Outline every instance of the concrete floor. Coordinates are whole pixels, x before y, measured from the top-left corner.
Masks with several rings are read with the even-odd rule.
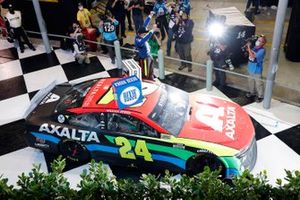
[[[193,62],[204,64],[208,58],[206,54],[208,47],[208,34],[205,28],[205,23],[209,9],[229,7],[234,6],[242,12],[242,14],[245,9],[246,0],[223,0],[222,2],[219,0],[191,0],[192,9],[191,13],[191,17],[194,21],[195,24],[194,29],[194,41],[192,44],[192,52]],[[300,105],[300,81],[299,77],[300,73],[300,63],[291,62],[286,59],[282,48],[280,49],[279,62],[279,66],[275,82],[276,82],[273,92],[273,97],[296,105]],[[256,26],[256,33],[266,35],[268,42],[266,45],[267,53],[264,66],[263,77],[266,78],[268,70],[269,61],[271,50],[273,33],[276,15],[276,10],[267,7],[266,10],[261,9],[261,14],[256,16],[254,23]],[[246,65],[243,65],[238,68],[236,68],[232,74],[229,70],[227,73],[227,83],[236,87],[247,91],[247,78],[242,75],[247,75],[247,70]],[[179,73],[183,73],[190,76],[202,78],[206,77],[205,73],[206,73],[205,67],[195,64],[193,66],[193,72],[189,73],[187,71],[179,71],[177,70],[180,65],[180,63],[169,58],[165,58],[165,64],[168,71],[175,71]],[[281,46],[283,47],[288,26],[289,17],[291,12],[290,7],[287,12],[286,20],[284,28],[284,32]],[[132,43],[134,36],[134,32],[128,32],[125,42]],[[178,54],[174,53],[174,47],[170,57],[178,58]],[[166,50],[166,39],[162,43],[163,50]]]

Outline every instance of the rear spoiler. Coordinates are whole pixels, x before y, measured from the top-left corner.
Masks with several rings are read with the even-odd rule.
[[[38,105],[50,91],[52,91],[53,88],[57,85],[57,81],[56,80],[52,82],[48,85],[48,86],[40,90],[39,91],[39,92],[35,94],[35,96],[31,99],[31,103],[30,105],[25,112],[23,117],[25,120],[28,116]]]

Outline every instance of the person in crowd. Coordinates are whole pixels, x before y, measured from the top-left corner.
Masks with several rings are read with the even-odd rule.
[[[73,43],[73,47],[74,49],[73,54],[75,58],[76,61],[80,64],[87,63],[85,64],[90,64],[90,60],[86,51],[87,47],[85,44],[83,37],[84,36],[80,33],[76,34],[76,39]]]
[[[224,41],[219,40],[214,43],[210,45],[212,45],[208,53],[213,63],[215,70],[214,69],[215,76],[215,80],[213,83],[213,85],[217,87],[221,90],[224,90],[226,85],[226,75],[224,71],[220,71],[223,70],[226,68],[226,61],[228,56],[227,47],[227,46]]]
[[[107,12],[106,17],[105,17],[100,21],[99,26],[99,31],[102,35],[104,40],[104,43],[111,45],[114,45],[114,41],[117,40],[116,29],[119,23],[116,19],[112,18],[112,16],[110,12]],[[107,47],[111,61],[112,62],[110,63],[115,64],[115,57],[114,48],[110,46]]]
[[[154,65],[156,66],[157,64],[158,52],[161,46],[161,43],[159,39],[160,37],[160,32],[158,31],[156,32],[155,32],[149,40],[148,42],[150,46],[150,52],[153,59]]]
[[[135,46],[138,52],[139,65],[141,66],[142,76],[143,78],[151,80],[154,80],[153,69],[153,59],[151,55],[150,44],[149,46],[148,41],[157,30],[157,26],[158,25],[154,24],[152,30],[148,31],[147,28],[149,25],[153,16],[154,12],[151,12],[144,22],[144,26],[140,27],[135,38]]]
[[[144,4],[143,0],[131,0],[128,10],[132,10],[132,15],[135,28],[135,31],[139,30],[139,28],[143,26],[144,21],[143,16]]]
[[[132,13],[130,9],[129,11],[129,7],[131,0],[125,0],[125,5],[126,13],[128,24],[128,29],[129,31],[133,31],[132,22],[131,17],[131,13]]]
[[[193,40],[193,36],[192,31],[193,31],[194,23],[189,17],[186,12],[182,12],[182,15],[176,20],[176,24],[174,26],[174,32],[176,36],[176,45],[175,43],[176,52],[178,53],[181,60],[189,61],[191,62],[192,61],[191,50],[191,44]],[[189,72],[193,71],[192,70],[192,64],[184,62],[181,62],[181,66],[177,69],[182,70],[187,67]]]
[[[174,33],[173,29],[175,24],[176,24],[176,20],[178,16],[178,11],[175,0],[172,2],[171,2],[169,7],[168,8],[169,18],[168,33],[167,50],[167,56],[170,56],[171,51],[172,43],[174,37]]]
[[[14,10],[14,8],[12,4],[9,4],[8,7],[9,11],[7,12],[5,17],[6,25],[8,32],[12,32],[14,36],[14,38],[18,41],[20,49],[20,52],[23,53],[25,48],[22,39],[24,40],[24,41],[30,49],[34,51],[36,50],[35,48],[29,40],[22,26],[22,19],[21,12],[16,10]]]
[[[247,46],[247,50],[249,54],[248,68],[249,78],[249,91],[246,95],[248,98],[255,97],[255,101],[258,103],[262,101],[263,99],[264,92],[262,79],[263,65],[264,59],[266,52],[264,46],[266,43],[266,37],[263,35],[259,37],[255,43],[255,47],[251,49],[250,45],[252,44],[248,43]]]
[[[166,34],[168,31],[168,24],[167,17],[168,9],[166,4],[164,0],[156,0],[156,3],[154,5],[153,10],[156,15],[156,23],[159,28],[160,28],[161,36],[162,36],[161,38],[162,42],[165,38]]]
[[[116,34],[119,36],[120,31],[118,30],[121,29],[121,37],[126,38],[125,31],[125,21],[126,13],[125,4],[124,0],[112,0],[111,8],[111,12],[116,20],[120,23],[119,24],[116,30]]]
[[[179,3],[179,11],[181,11],[186,12],[189,16],[190,14],[191,7],[190,3],[190,0],[179,0],[178,5]]]
[[[90,28],[92,27],[91,18],[90,19],[91,15],[91,14],[88,9],[84,8],[82,4],[83,3],[78,3],[77,22],[78,21],[79,23],[81,28],[84,29]]]
[[[82,30],[80,26],[77,21],[75,22],[73,22],[72,25],[69,26],[67,30],[66,35],[68,37],[63,38],[61,41],[61,49],[66,50],[73,50],[73,43],[76,39],[76,36],[79,32],[80,34]]]
[[[77,22],[73,22],[72,26],[69,28],[68,32],[68,36],[72,38],[76,39],[76,36],[77,34],[82,32],[82,28],[80,26]]]
[[[254,13],[256,14],[260,14],[259,7],[260,1],[258,0],[248,0],[246,6],[246,11],[248,11],[251,5],[255,7]]]

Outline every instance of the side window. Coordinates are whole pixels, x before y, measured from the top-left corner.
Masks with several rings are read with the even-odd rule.
[[[139,120],[138,120],[135,118],[127,115],[112,113],[108,113],[107,116],[108,114],[107,120],[108,118],[107,128],[108,130],[124,132],[133,133],[135,133],[139,131]]]
[[[104,113],[86,113],[88,114],[74,115],[69,117],[68,121],[70,125],[86,127],[97,128],[104,130],[106,129],[106,114]]]
[[[142,122],[141,127],[140,134],[143,135],[153,137],[158,137],[158,132],[153,128],[146,124]]]

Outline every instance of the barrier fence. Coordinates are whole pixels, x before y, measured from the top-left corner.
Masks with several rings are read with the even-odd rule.
[[[225,73],[228,79],[230,79],[228,85],[242,90],[247,91],[248,87],[247,81],[251,77],[246,74],[239,73],[235,71],[226,70],[213,67],[213,61],[207,60],[206,64],[192,62],[169,56],[165,56],[163,51],[161,48],[158,52],[158,55],[154,55],[155,57],[155,65],[158,69],[159,75],[159,79],[163,80],[165,77],[166,71],[174,72],[185,75],[204,80],[206,81],[206,88],[209,92],[212,90],[213,76],[213,71],[221,71]],[[273,98],[289,103],[300,106],[300,88],[295,88],[285,84],[275,81],[273,91],[274,91]],[[116,63],[119,69],[123,68],[122,67],[122,59],[128,58],[129,53],[132,59],[137,52],[137,50],[131,48],[120,46],[119,41],[115,41],[114,45],[107,44],[102,42],[87,40],[84,41],[88,43],[93,43],[99,45],[109,47],[114,47],[115,51],[116,59]],[[176,68],[179,67],[181,62],[193,65],[193,72],[187,73],[177,70]],[[60,35],[48,33],[47,35],[53,38],[60,39],[75,39],[64,35]],[[27,33],[41,35],[41,33],[33,31],[26,31]],[[261,78],[263,79],[258,79],[266,85],[266,78]],[[171,65],[175,65],[175,68],[171,66]],[[93,51],[88,53],[93,54]]]

